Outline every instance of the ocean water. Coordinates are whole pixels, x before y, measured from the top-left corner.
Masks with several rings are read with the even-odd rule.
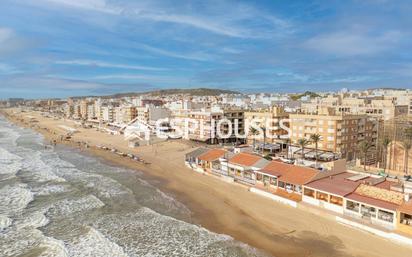
[[[192,256],[264,256],[260,251],[234,240],[228,236],[217,234],[191,223],[191,213],[184,205],[143,179],[142,174],[118,167],[110,166],[97,159],[67,147],[59,146],[52,148],[44,146],[42,136],[30,130],[17,127],[0,117],[0,256],[139,256]]]

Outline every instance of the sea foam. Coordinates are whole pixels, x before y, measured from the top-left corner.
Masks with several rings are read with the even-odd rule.
[[[0,213],[7,216],[11,216],[20,213],[33,199],[33,195],[31,191],[27,187],[27,185],[23,184],[17,184],[12,186],[7,185],[0,189]]]

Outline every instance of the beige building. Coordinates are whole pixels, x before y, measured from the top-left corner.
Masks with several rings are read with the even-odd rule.
[[[149,105],[147,105],[143,107],[135,107],[136,113],[132,115],[135,115],[141,121],[152,124],[153,125],[157,120],[161,119],[170,118],[171,116],[171,111],[167,108],[159,106]]]
[[[255,121],[258,127],[264,127],[269,129],[265,132],[269,135],[266,140],[267,143],[272,143],[279,142],[280,137],[288,134],[286,129],[282,128],[281,124],[286,127],[290,126],[288,120],[289,114],[284,111],[284,108],[275,106],[268,109],[261,110],[257,111],[247,111],[244,113],[245,123]],[[250,133],[248,133],[247,141],[249,144],[252,143],[254,136]],[[263,142],[263,137],[255,138],[256,142]]]
[[[363,115],[365,114],[371,117],[377,118],[379,119],[388,120],[398,116],[403,115],[408,113],[408,105],[404,104],[398,104],[397,99],[393,97],[380,97],[368,98],[346,97],[342,95],[335,96],[329,96],[325,98],[317,99],[309,103],[302,103],[301,111],[308,113],[316,113],[321,109],[330,107],[335,109],[336,113],[355,114]]]
[[[356,154],[356,150],[359,143],[364,140],[372,142],[376,141],[377,135],[377,123],[369,118],[365,115],[339,114],[332,108],[322,108],[318,114],[308,114],[304,113],[296,114],[290,114],[290,135],[292,143],[296,144],[299,139],[304,138],[309,139],[312,134],[317,134],[321,135],[321,140],[318,144],[318,148],[321,150],[328,151],[341,154],[345,158],[349,160],[353,159]],[[314,144],[307,146],[310,147],[314,147]]]
[[[88,106],[91,104],[86,100],[81,100],[80,103],[80,118],[86,120],[88,117]]]
[[[122,107],[121,108],[122,118],[122,122],[125,123],[127,123],[131,121],[137,117],[137,111],[136,107],[130,106],[124,106]]]
[[[103,106],[100,108],[101,112],[100,117],[101,117],[101,121],[105,122],[109,122],[110,123],[114,121],[115,115],[115,109],[114,107],[109,105],[110,106]]]
[[[209,109],[186,111],[175,111],[173,116],[176,121],[173,125],[180,126],[181,131],[185,132],[185,126],[188,125],[188,136],[191,140],[204,142],[209,144],[226,143],[245,143],[244,134],[244,110],[228,108],[226,109],[216,108],[211,108]],[[218,132],[219,132],[224,136],[220,137]]]
[[[211,110],[200,110],[198,111],[192,111],[188,113],[188,118],[192,121],[188,122],[187,121],[188,125],[189,139],[197,141],[200,141],[212,144],[218,143],[218,139],[216,137],[217,130],[217,126],[216,122],[224,117],[222,112],[215,112]],[[185,122],[183,126],[186,126]]]
[[[224,142],[233,142],[244,143],[245,139],[240,139],[240,136],[244,135],[245,131],[244,122],[244,111],[239,109],[231,109],[225,108],[227,109],[223,109],[223,118],[227,120],[232,124],[230,129],[229,124],[223,123],[221,129],[224,134],[230,134],[232,135],[228,138],[224,139]]]

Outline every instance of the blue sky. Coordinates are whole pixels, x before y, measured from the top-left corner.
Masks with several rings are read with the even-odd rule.
[[[145,1],[123,0],[0,0],[0,98],[15,97],[37,98],[46,97],[63,97],[77,95],[93,95],[167,88],[207,87],[231,89],[246,92],[297,92],[309,90],[329,91],[344,88],[395,87],[412,88],[412,3],[408,1],[362,0],[344,1],[224,1]]]

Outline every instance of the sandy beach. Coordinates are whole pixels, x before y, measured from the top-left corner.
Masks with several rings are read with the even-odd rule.
[[[330,256],[403,257],[410,256],[412,249],[386,240],[370,234],[341,225],[323,213],[316,214],[300,209],[295,209],[256,195],[248,191],[246,187],[226,183],[214,177],[200,174],[188,169],[184,164],[184,154],[194,149],[195,144],[179,140],[162,142],[151,146],[143,146],[132,149],[128,147],[127,143],[121,135],[111,135],[91,129],[75,128],[79,131],[72,136],[72,142],[57,142],[79,147],[75,142],[81,141],[86,142],[91,146],[85,150],[98,157],[117,165],[122,165],[128,168],[143,171],[150,181],[166,192],[171,194],[188,207],[193,215],[193,222],[215,232],[229,235],[238,240],[265,251],[271,255],[280,257],[293,256]],[[35,125],[34,129],[43,134],[48,141],[57,139],[68,132],[61,126],[75,127],[74,122],[45,118],[35,112],[14,114],[8,109],[8,118],[18,125],[28,127]],[[96,148],[96,144],[113,147],[123,152],[135,154],[151,164],[145,165],[103,150]],[[38,122],[34,124],[28,124],[30,117],[34,117]]]

